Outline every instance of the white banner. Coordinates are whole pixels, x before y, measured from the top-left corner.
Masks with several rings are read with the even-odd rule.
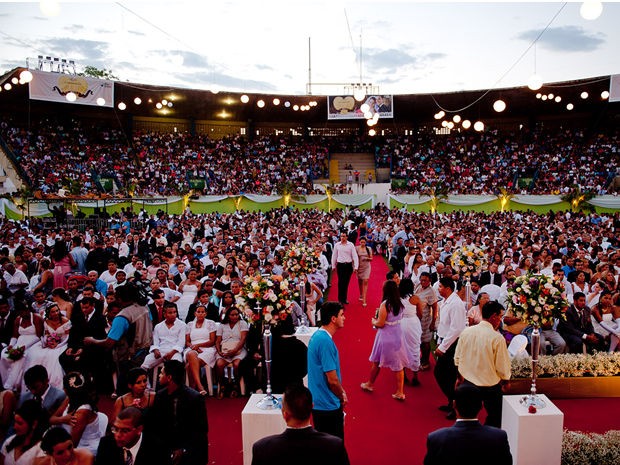
[[[191,198],[190,203],[194,202],[197,203],[211,203],[221,201],[229,198],[229,196],[227,195],[204,195],[202,196],[201,196],[196,199],[192,199]]]
[[[561,197],[557,195],[514,195],[510,201],[526,205],[549,205],[559,203],[563,202],[562,201]]]
[[[243,196],[251,201],[258,203],[267,203],[276,201],[282,198],[282,196],[278,195],[273,195],[275,196],[269,195],[250,194],[246,194]]]
[[[620,101],[620,75],[611,75],[610,80],[610,87],[609,91],[610,95],[608,100],[611,102],[616,102]]]
[[[449,195],[447,199],[443,203],[459,206],[468,206],[477,205],[488,202],[492,201],[497,200],[497,197],[492,195]]]
[[[430,197],[426,196],[422,196],[418,194],[388,194],[390,199],[393,199],[398,202],[407,205],[417,205],[426,203],[430,201]]]
[[[372,200],[372,205],[374,208],[374,202],[375,196],[371,194],[336,194],[332,196],[333,200],[343,205],[351,206],[356,207],[364,204]]]
[[[620,209],[620,197],[612,195],[606,195],[602,196],[598,196],[587,202],[597,207],[606,208],[616,209]]]
[[[102,106],[109,107],[113,107],[114,103],[114,83],[111,81],[73,75],[32,70],[33,79],[29,84],[30,99],[39,100],[86,105],[99,106],[97,100],[101,98],[105,101]],[[69,102],[65,96],[71,92],[75,93],[76,99],[74,102]]]

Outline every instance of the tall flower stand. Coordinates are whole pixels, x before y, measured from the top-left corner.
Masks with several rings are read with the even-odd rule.
[[[265,356],[266,382],[266,395],[258,402],[257,406],[263,410],[279,410],[281,407],[280,400],[273,396],[271,385],[271,368],[272,336],[269,323],[267,324],[263,334],[263,343]]]
[[[536,395],[545,403],[546,407],[531,414],[529,408],[522,400],[523,395],[507,395],[503,396],[501,429],[505,430],[507,434],[514,465],[561,465],[561,457],[563,426],[563,413],[543,394]]]
[[[531,337],[531,345],[530,343],[531,350],[532,366],[531,385],[530,394],[522,397],[521,402],[532,411],[532,408],[536,410],[541,409],[546,407],[546,403],[536,391],[537,367],[539,361],[540,343],[540,332],[538,327],[534,327]]]

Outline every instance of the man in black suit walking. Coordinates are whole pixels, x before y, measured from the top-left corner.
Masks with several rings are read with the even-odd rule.
[[[119,413],[111,428],[112,434],[101,439],[97,452],[95,465],[144,465],[159,464],[166,465],[170,463],[169,456],[164,450],[161,441],[154,441],[147,435],[143,435],[143,414],[137,407],[127,407]]]
[[[467,464],[488,465],[512,465],[512,458],[506,432],[498,428],[480,424],[477,418],[482,406],[482,397],[478,388],[470,384],[462,384],[455,391],[454,407],[457,413],[457,421],[453,426],[437,430],[429,434],[427,440],[427,453],[424,459],[424,465],[460,465]]]
[[[282,414],[288,428],[281,434],[266,437],[256,442],[253,446],[252,465],[283,465],[291,463],[293,456],[295,465],[314,465],[319,463],[323,465],[349,465],[349,459],[342,439],[328,434],[316,431],[311,425],[312,395],[304,385],[291,385],[285,391],[282,404]]]

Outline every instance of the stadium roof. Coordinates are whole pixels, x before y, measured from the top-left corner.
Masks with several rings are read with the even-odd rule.
[[[587,116],[603,115],[607,118],[618,118],[620,106],[601,98],[601,93],[610,89],[610,75],[586,79],[545,84],[539,91],[533,91],[526,87],[428,94],[393,95],[394,118],[382,118],[376,127],[415,125],[441,124],[433,116],[443,109],[447,113],[442,119],[450,119],[456,114],[471,121],[482,120],[488,125],[519,121],[524,123],[541,119],[564,120]],[[215,94],[209,91],[115,81],[115,108],[91,107],[75,109],[75,113],[97,115],[104,117],[118,116],[149,117],[167,119],[203,120],[227,122],[251,122],[255,123],[274,122],[312,126],[365,125],[365,121],[338,120],[329,122],[327,118],[328,106],[327,96],[309,95],[310,96],[263,94],[246,94],[250,100],[243,104],[241,100],[242,93],[222,92]],[[47,106],[71,105],[71,103],[52,103],[29,100],[27,85],[13,85],[11,90],[4,90],[4,85],[17,77],[26,68],[16,68],[0,78],[0,103],[5,110],[23,110],[25,102],[29,101],[29,111],[48,111]],[[493,108],[493,104],[498,98],[506,102],[506,109],[499,114]],[[174,102],[173,107],[156,108],[155,104],[165,99]],[[317,103],[306,111],[294,110],[294,106],[308,105],[311,101]],[[553,98],[545,100],[536,97],[537,92],[546,96],[553,93]],[[118,109],[119,102],[126,102],[127,108],[123,111]],[[260,99],[266,104],[262,109],[256,104]],[[142,100],[140,105],[133,104],[136,97]],[[575,105],[572,111],[566,110],[569,103]],[[280,99],[280,105],[274,105],[273,99]],[[562,97],[560,102],[554,101],[557,96]],[[584,92],[588,94],[587,98],[581,98]],[[290,102],[290,106],[285,106],[285,102]]]

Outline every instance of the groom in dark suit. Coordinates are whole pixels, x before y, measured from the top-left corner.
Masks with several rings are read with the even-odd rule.
[[[281,434],[269,436],[258,441],[253,445],[252,465],[287,465],[293,462],[297,465],[349,465],[349,459],[342,439],[328,434],[316,431],[311,425],[312,402],[312,394],[304,385],[291,385],[285,391],[282,404],[282,414],[288,428]]]
[[[477,418],[482,406],[482,397],[478,388],[469,384],[461,384],[455,391],[454,405],[457,415],[457,421],[453,426],[437,430],[429,434],[427,440],[427,453],[424,460],[424,465],[461,465],[466,464],[487,465],[512,465],[512,458],[506,432],[498,428],[482,425]]]
[[[166,453],[161,442],[143,434],[143,416],[142,411],[134,407],[128,407],[120,411],[111,428],[112,434],[101,439],[97,453],[95,465],[125,465],[129,463],[133,465],[152,465],[156,464],[167,465],[171,463],[169,457]]]

